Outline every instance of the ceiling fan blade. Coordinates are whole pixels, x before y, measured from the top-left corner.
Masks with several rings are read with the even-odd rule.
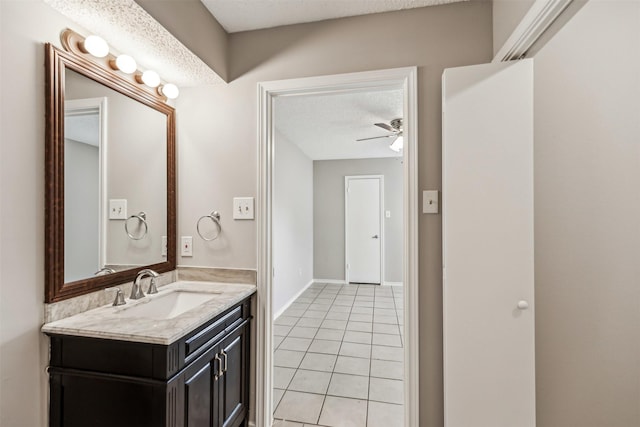
[[[392,135],[387,135],[374,137],[358,139],[355,141],[362,141],[378,139],[385,138],[396,137],[398,136],[394,134]]]
[[[375,126],[377,126],[382,128],[390,132],[397,132],[397,130],[392,127],[388,124],[384,123],[375,123]]]

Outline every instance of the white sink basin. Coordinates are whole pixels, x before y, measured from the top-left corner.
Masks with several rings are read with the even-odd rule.
[[[176,290],[161,296],[154,297],[147,301],[142,301],[133,306],[123,308],[119,313],[120,316],[129,317],[141,317],[159,320],[171,319],[192,309],[210,300],[216,296],[216,293],[194,292]]]

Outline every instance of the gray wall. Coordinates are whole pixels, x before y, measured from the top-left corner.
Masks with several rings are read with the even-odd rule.
[[[273,308],[274,318],[313,278],[313,253],[314,249],[313,220],[314,216],[313,207],[313,163],[295,144],[288,140],[280,132],[275,133],[273,191],[273,262],[274,266],[273,287]]]
[[[640,3],[636,1],[589,1],[574,17],[535,57],[535,144],[534,148],[535,182],[535,244],[537,417],[538,427],[628,427],[640,425],[640,265],[640,201],[638,190],[640,178]]]
[[[354,175],[384,175],[384,209],[391,212],[391,218],[383,218],[385,262],[385,273],[384,282],[403,282],[402,266],[403,236],[402,220],[403,214],[403,166],[400,158],[383,158],[379,159],[330,160],[313,162],[314,199],[314,279],[345,280],[345,176]]]

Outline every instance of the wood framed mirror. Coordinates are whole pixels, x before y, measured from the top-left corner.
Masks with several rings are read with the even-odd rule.
[[[45,303],[52,303],[133,280],[140,269],[150,268],[160,273],[175,269],[176,257],[175,111],[158,96],[118,72],[75,53],[61,50],[47,43],[45,47],[46,132],[45,173]]]

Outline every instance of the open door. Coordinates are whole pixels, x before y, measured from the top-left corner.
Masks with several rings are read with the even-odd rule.
[[[533,212],[533,59],[448,69],[443,74],[443,211],[444,383],[446,427],[535,427],[534,279]]]

